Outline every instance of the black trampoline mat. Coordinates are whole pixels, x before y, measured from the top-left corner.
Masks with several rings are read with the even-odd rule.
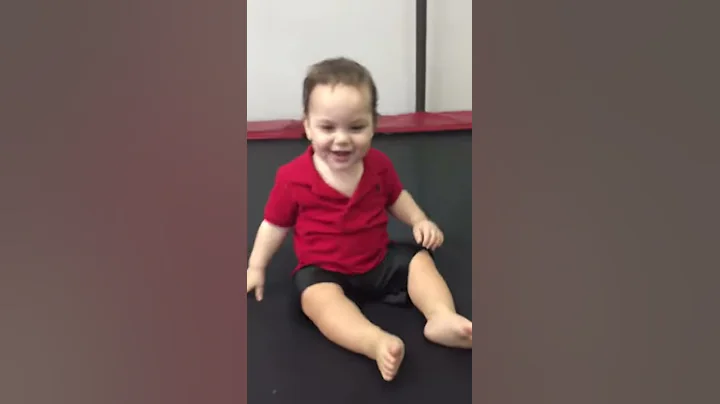
[[[346,351],[330,342],[307,320],[302,317],[296,302],[292,301],[291,286],[289,282],[266,285],[265,298],[262,302],[256,302],[251,294],[248,298],[248,377],[248,404],[276,403],[281,404],[337,404],[341,403],[374,404],[397,404],[407,402],[470,403],[472,394],[472,351],[450,349],[428,342],[423,335],[424,317],[415,309],[394,307],[373,303],[362,308],[369,320],[405,340],[406,356],[396,379],[389,383],[382,379],[374,361]],[[453,292],[459,313],[471,318],[471,287],[470,254],[456,255],[438,251],[437,263]],[[446,267],[455,262],[452,268]]]

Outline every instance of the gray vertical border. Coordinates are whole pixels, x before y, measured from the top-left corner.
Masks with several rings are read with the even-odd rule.
[[[245,120],[242,126],[242,132],[236,135],[241,138],[242,149],[238,151],[239,168],[237,186],[242,188],[244,205],[237,208],[241,211],[241,222],[238,227],[237,242],[237,248],[242,251],[241,256],[242,260],[236,267],[241,273],[241,282],[247,284],[247,278],[245,272],[248,254],[247,248],[248,244],[247,219],[247,182],[248,175],[247,152],[247,114],[242,112],[247,110],[247,105],[241,105],[247,103],[247,88],[241,90],[244,95],[238,99],[238,116],[246,116]],[[243,374],[237,374],[239,389],[245,392],[239,404],[247,404],[247,303],[246,296],[240,299],[240,304],[233,310],[228,308],[227,322],[232,323],[237,319],[240,325],[242,338],[237,341],[238,349],[230,350],[237,353],[238,369],[242,369]],[[241,86],[247,87],[247,0],[242,0],[243,6],[238,8],[244,11],[239,17],[237,32],[239,43],[245,45],[242,51],[244,61],[237,66],[241,68],[246,72],[241,71],[237,78]],[[227,403],[232,402],[234,397],[227,397]],[[235,280],[232,275],[230,280]],[[231,380],[232,375],[228,375]]]

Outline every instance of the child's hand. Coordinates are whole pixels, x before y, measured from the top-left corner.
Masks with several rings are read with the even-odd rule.
[[[434,250],[442,245],[444,238],[442,231],[430,220],[424,220],[414,225],[413,232],[416,242],[429,250]]]
[[[254,290],[255,292],[255,296],[257,301],[261,301],[263,298],[265,275],[265,271],[261,268],[254,268],[252,267],[247,270],[247,294]]]

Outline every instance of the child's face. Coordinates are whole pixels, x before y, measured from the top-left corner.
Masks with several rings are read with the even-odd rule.
[[[361,162],[370,147],[374,132],[373,117],[369,101],[369,92],[355,87],[338,84],[334,86],[322,85],[315,87],[310,96],[308,113],[304,121],[305,130],[308,138],[311,142],[316,156],[322,160],[331,170],[344,170],[352,167]]]

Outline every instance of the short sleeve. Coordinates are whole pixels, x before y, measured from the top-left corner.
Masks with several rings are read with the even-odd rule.
[[[397,200],[404,188],[397,172],[390,158],[383,154],[380,154],[383,167],[383,176],[384,188],[387,198],[386,208],[392,206]]]
[[[297,214],[297,204],[293,197],[291,187],[291,183],[284,170],[281,167],[276,174],[275,181],[264,210],[264,220],[274,225],[285,228],[294,227]]]

